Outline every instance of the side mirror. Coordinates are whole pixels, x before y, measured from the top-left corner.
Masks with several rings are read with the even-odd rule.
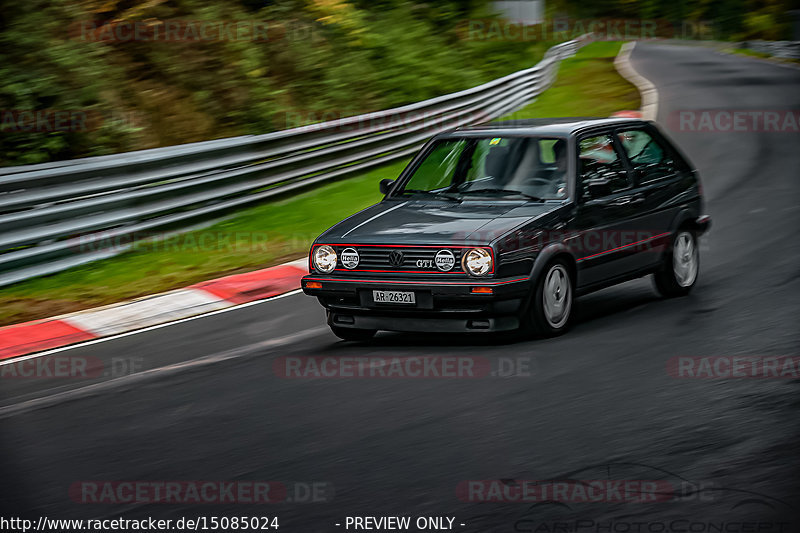
[[[379,184],[379,189],[381,193],[381,194],[386,195],[388,194],[394,184],[395,180],[389,179],[382,179]]]

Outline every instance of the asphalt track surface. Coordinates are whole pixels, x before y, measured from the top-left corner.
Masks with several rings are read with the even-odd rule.
[[[557,531],[556,524],[580,531],[678,531],[695,522],[707,532],[718,523],[763,522],[760,531],[799,531],[799,379],[677,379],[667,374],[667,362],[675,356],[798,355],[800,187],[800,135],[786,132],[668,132],[700,169],[714,227],[702,244],[700,280],[689,298],[659,300],[645,278],[579,299],[574,329],[562,338],[511,343],[454,336],[381,334],[369,345],[340,342],[327,330],[319,303],[301,294],[69,350],[62,355],[136,365],[140,372],[121,378],[2,380],[0,455],[2,516],[94,517],[279,516],[282,531],[343,531],[345,516],[452,516],[461,531]],[[635,69],[659,88],[659,122],[667,123],[671,112],[688,109],[773,110],[800,108],[800,71],[748,58],[723,55],[704,48],[639,43],[630,58]],[[271,480],[292,483],[327,482],[329,502],[285,502],[268,505],[126,504],[75,504],[68,495],[70,485],[80,480]],[[281,356],[333,356],[447,355],[485,357],[495,366],[517,356],[528,362],[529,375],[467,379],[285,379],[275,375],[272,364]],[[664,502],[533,503],[460,501],[455,490],[462,480],[660,479],[683,491]]]

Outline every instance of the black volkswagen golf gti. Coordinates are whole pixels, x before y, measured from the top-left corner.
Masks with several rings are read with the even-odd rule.
[[[546,336],[560,334],[569,326],[575,296],[652,273],[656,289],[665,297],[686,295],[696,283],[699,268],[698,239],[711,222],[703,212],[702,190],[696,170],[651,122],[627,119],[554,119],[548,120],[500,122],[438,134],[427,143],[396,180],[385,179],[379,184],[385,199],[331,227],[311,245],[308,274],[301,280],[304,293],[317,297],[326,310],[331,331],[345,340],[365,340],[378,330],[452,332],[522,331]]]

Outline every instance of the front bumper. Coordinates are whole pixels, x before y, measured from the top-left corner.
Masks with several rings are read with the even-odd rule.
[[[710,229],[711,225],[711,217],[708,215],[703,215],[699,217],[693,222],[695,227],[701,235],[705,233]]]
[[[304,292],[311,296],[316,296],[327,311],[329,325],[336,327],[411,332],[489,332],[513,330],[519,326],[518,314],[529,292],[530,278],[441,280],[431,280],[400,278],[384,279],[345,277],[311,274],[304,277],[301,285]],[[411,291],[415,293],[416,305],[375,303],[372,290]],[[483,290],[491,289],[491,293],[473,293],[476,288]],[[309,282],[321,284],[321,288],[309,288]]]

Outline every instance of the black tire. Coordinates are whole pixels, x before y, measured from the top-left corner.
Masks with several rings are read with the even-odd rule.
[[[653,284],[658,293],[666,298],[685,296],[692,290],[699,276],[700,263],[697,234],[688,228],[682,228],[676,232],[671,240],[669,248],[664,254],[661,266],[653,275]],[[691,248],[687,251],[686,246],[687,242],[691,243]]]
[[[332,332],[338,337],[344,340],[351,341],[365,341],[374,337],[377,332],[376,330],[370,330],[351,328],[343,328],[335,326],[330,326]]]
[[[521,328],[523,333],[531,333],[540,337],[551,337],[560,335],[567,331],[570,325],[574,306],[574,286],[570,267],[564,259],[556,259],[546,266],[538,280],[521,320]],[[550,287],[556,290],[556,294],[560,294],[562,299],[554,298],[555,294],[551,293],[546,299],[546,290],[549,286],[550,281],[555,281],[550,276],[558,276],[557,287]],[[558,319],[553,318],[553,311],[561,307],[565,313]]]

